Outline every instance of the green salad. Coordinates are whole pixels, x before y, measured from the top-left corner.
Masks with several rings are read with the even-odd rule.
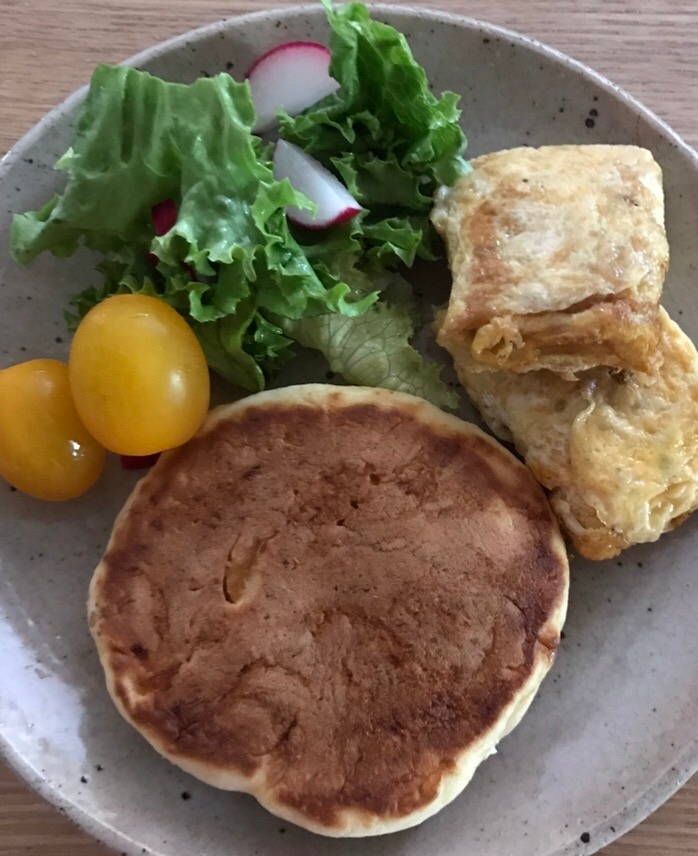
[[[467,142],[459,126],[458,97],[450,92],[435,98],[424,71],[416,62],[402,33],[371,18],[364,4],[354,3],[335,9],[325,4],[331,31],[331,73],[340,87],[297,116],[279,115],[279,135],[332,171],[362,208],[351,220],[314,231],[296,225],[286,216],[289,208],[310,208],[313,204],[288,181],[274,178],[274,144],[253,132],[256,116],[249,81],[237,82],[227,72],[186,85],[166,82],[130,67],[97,67],[69,149],[55,166],[66,173],[65,189],[38,210],[14,216],[11,235],[12,253],[17,262],[27,264],[44,251],[68,257],[82,245],[100,254],[96,281],[73,298],[68,317],[72,327],[99,301],[114,294],[133,292],[156,296],[174,307],[192,327],[213,370],[247,391],[260,391],[299,347],[320,350],[331,368],[351,383],[379,386],[415,393],[441,406],[455,406],[455,395],[441,379],[438,366],[426,362],[410,343],[415,327],[399,273],[419,259],[435,259],[440,249],[428,217],[437,186],[452,184],[469,169],[463,156]],[[161,235],[152,210],[171,199],[174,220]]]

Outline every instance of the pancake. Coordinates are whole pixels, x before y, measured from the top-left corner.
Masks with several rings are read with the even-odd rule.
[[[273,813],[310,830],[330,836],[365,836],[400,830],[423,821],[459,795],[480,763],[522,718],[553,660],[567,608],[568,566],[564,544],[542,489],[523,465],[485,433],[413,396],[376,389],[307,385],[258,394],[212,412],[199,434],[183,447],[165,454],[136,488],[119,517],[90,587],[89,618],[111,695],[121,713],[165,758],[214,787],[248,792]]]
[[[439,193],[431,218],[446,242],[453,279],[451,298],[438,341],[445,347],[460,346],[466,334],[474,359],[485,366],[521,372],[547,368],[572,380],[577,372],[599,365],[648,372],[655,368],[658,337],[657,309],[668,264],[661,170],[649,151],[638,147],[615,145],[566,145],[504,150],[473,159],[472,172]]]
[[[660,307],[659,367],[652,373],[615,372],[601,367],[581,373],[574,383],[545,370],[520,375],[501,370],[484,370],[477,364],[467,343],[449,346],[460,380],[494,434],[514,444],[537,479],[550,491],[550,501],[574,548],[582,555],[594,560],[611,558],[633,544],[652,542],[679,524],[698,507],[698,355],[694,344]]]

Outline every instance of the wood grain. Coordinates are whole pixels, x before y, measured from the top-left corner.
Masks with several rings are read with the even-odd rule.
[[[213,0],[58,0],[0,0],[0,152],[4,152],[50,108],[88,79],[93,65],[100,61],[119,61],[151,44],[201,24],[249,10],[285,5],[283,0],[248,2]],[[561,0],[554,4],[547,0],[437,0],[435,6],[520,30],[579,58],[630,91],[662,117],[693,146],[698,146],[698,10],[696,0]],[[106,852],[20,783],[10,771],[0,765],[0,856],[105,856]],[[643,824],[603,851],[603,856],[698,856],[698,776]]]

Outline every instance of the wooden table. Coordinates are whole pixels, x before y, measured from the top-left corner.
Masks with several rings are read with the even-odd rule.
[[[0,153],[5,151],[53,105],[89,79],[92,67],[99,61],[118,61],[155,42],[213,20],[252,9],[281,6],[284,0],[111,0],[0,0]],[[582,60],[632,92],[673,126],[691,145],[698,148],[698,3],[694,0],[520,0],[435,0],[435,6],[488,20],[530,34]],[[31,792],[0,764],[0,856],[102,856],[107,853]],[[647,821],[603,852],[605,856],[685,856],[698,853],[698,776]]]

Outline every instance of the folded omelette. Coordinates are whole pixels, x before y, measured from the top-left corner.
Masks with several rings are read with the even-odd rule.
[[[575,549],[589,559],[608,559],[632,544],[655,541],[698,507],[698,355],[692,342],[662,308],[658,309],[657,365],[649,374],[598,367],[580,372],[573,382],[545,369],[523,374],[481,367],[473,353],[473,332],[457,341],[441,337],[453,357],[460,380],[492,431],[504,441],[513,442],[536,478],[549,490],[551,503]]]
[[[460,347],[466,335],[476,364],[522,372],[547,368],[572,380],[577,373],[598,365],[649,372],[657,367],[660,330],[657,309],[668,264],[661,169],[649,151],[635,146],[598,145],[512,149],[485,155],[472,161],[473,170],[452,188],[441,189],[431,218],[446,243],[454,283],[448,308],[438,339],[445,348]]]

